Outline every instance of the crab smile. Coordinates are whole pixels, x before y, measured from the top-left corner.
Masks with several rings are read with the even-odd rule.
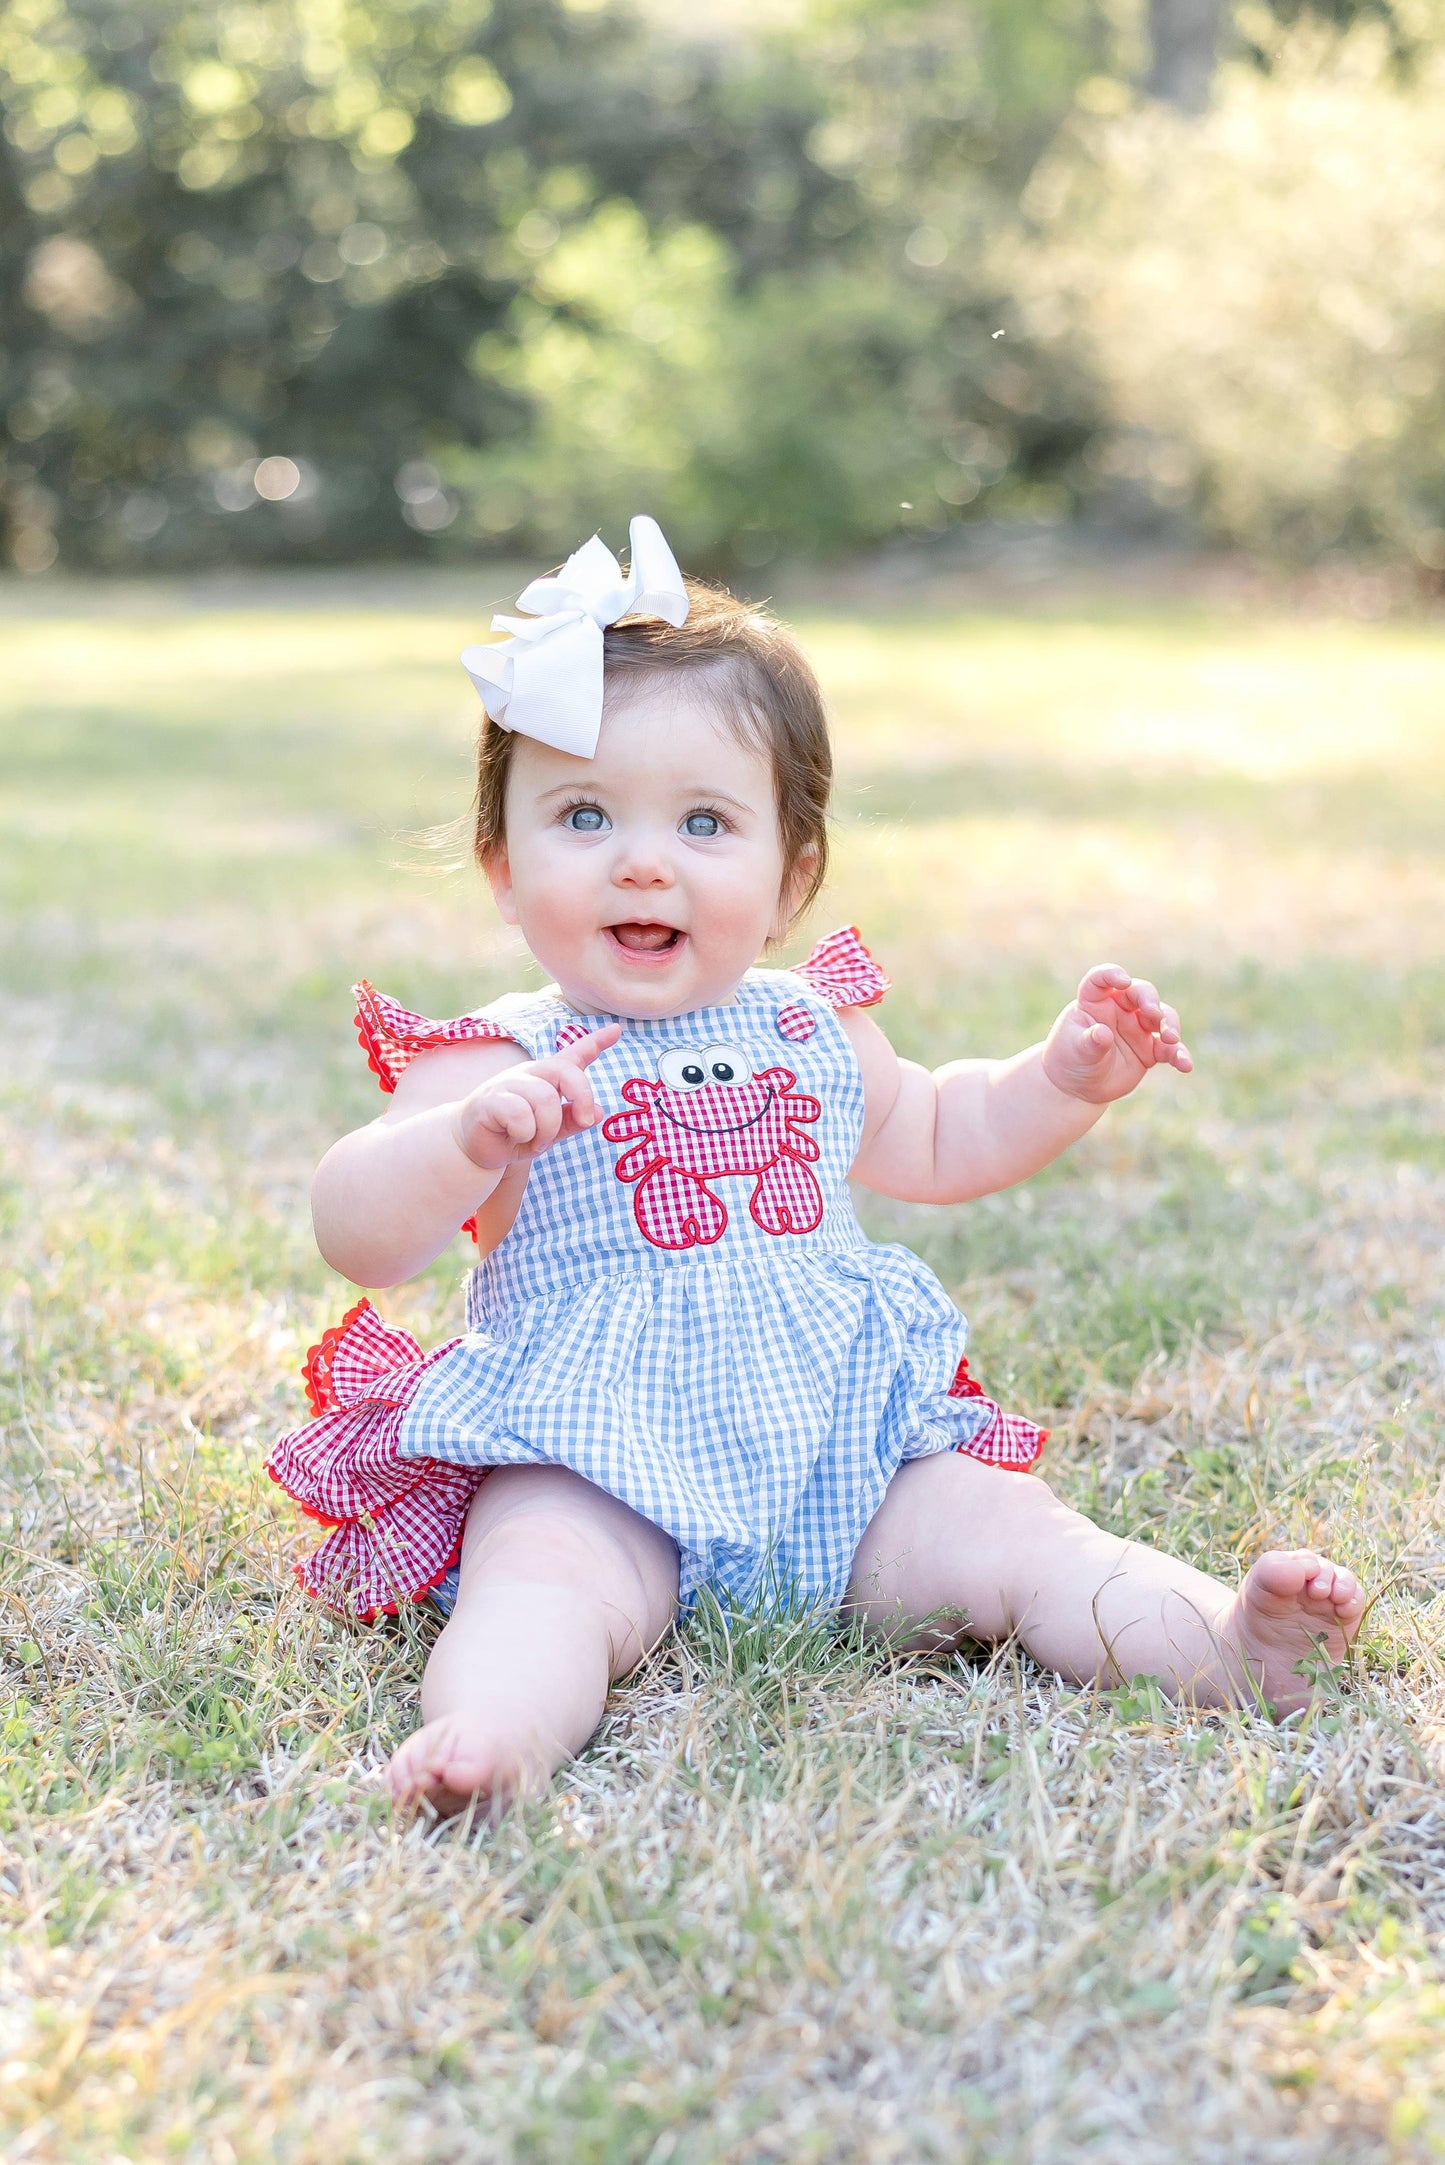
[[[775,1101],[775,1092],[769,1086],[765,1102],[758,1112],[747,1119],[734,1123],[699,1126],[682,1121],[658,1102],[657,1108],[670,1123],[686,1132],[701,1136],[709,1136],[742,1131],[751,1127],[763,1119]]]

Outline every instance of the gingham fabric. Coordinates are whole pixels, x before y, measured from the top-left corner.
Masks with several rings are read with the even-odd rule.
[[[810,1009],[799,1002],[790,1002],[780,1007],[776,1019],[776,1027],[780,1035],[791,1042],[802,1043],[814,1035],[817,1027],[816,1020]]]
[[[505,1039],[509,1033],[480,1012],[443,1022],[435,1022],[415,1014],[362,980],[353,990],[357,1003],[355,1023],[360,1043],[384,1093],[394,1092],[399,1075],[420,1052],[445,1044],[488,1038]]]
[[[397,1450],[402,1417],[426,1369],[446,1356],[455,1340],[425,1354],[407,1332],[386,1326],[368,1301],[361,1301],[308,1354],[304,1374],[314,1417],[306,1427],[278,1439],[266,1469],[310,1517],[336,1530],[296,1571],[305,1591],[366,1621],[423,1597],[457,1559],[465,1513],[482,1473],[401,1459]]]
[[[488,1466],[566,1464],[665,1528],[680,1547],[684,1603],[705,1585],[739,1606],[783,1596],[813,1607],[837,1605],[861,1533],[901,1461],[950,1447],[1022,1469],[1037,1457],[1044,1433],[985,1399],[966,1371],[964,1321],[932,1274],[906,1247],[868,1243],[855,1219],[845,1180],[862,1131],[862,1077],[834,1005],[871,1005],[888,983],[852,930],[831,936],[800,971],[751,970],[729,1004],[657,1021],[577,1016],[555,991],[511,996],[452,1026],[406,1015],[405,1038],[505,1035],[536,1059],[603,1020],[621,1020],[624,1034],[588,1071],[607,1119],[534,1161],[513,1230],[470,1277],[467,1336],[423,1358],[409,1339],[392,1378],[366,1367],[381,1323],[357,1311],[312,1367],[358,1394],[279,1445],[271,1465],[284,1484],[317,1427],[350,1419],[356,1447],[354,1484],[340,1431],[309,1452],[308,1509],[322,1496],[346,1522],[303,1578],[330,1601],[361,1614],[437,1583],[476,1483]],[[433,1483],[439,1518],[409,1574],[398,1557],[392,1482],[415,1470],[412,1512]],[[361,1497],[370,1482],[387,1521],[385,1558],[371,1558]],[[804,1036],[778,1024],[801,1008],[814,1027]]]
[[[971,1375],[967,1358],[963,1356],[949,1388],[949,1397],[973,1399],[985,1410],[986,1420],[961,1447],[970,1457],[1013,1470],[1026,1470],[1037,1460],[1050,1433],[1024,1417],[1010,1413],[986,1396],[981,1386]]]
[[[891,981],[863,944],[855,926],[843,927],[819,941],[796,973],[835,1010],[851,1006],[866,1008],[879,1004],[891,987]]]

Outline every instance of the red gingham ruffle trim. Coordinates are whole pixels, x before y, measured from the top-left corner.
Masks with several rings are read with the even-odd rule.
[[[879,1003],[891,987],[891,980],[870,954],[854,926],[841,928],[818,942],[806,960],[792,971],[835,1010],[847,1007],[869,1008]]]
[[[468,1015],[445,1021],[435,1021],[408,1010],[363,980],[352,988],[358,1005],[355,1020],[359,1041],[384,1093],[394,1092],[400,1074],[419,1053],[444,1044],[487,1039],[506,1040],[510,1037],[505,1027],[479,1015]]]
[[[425,1355],[408,1332],[385,1325],[369,1301],[362,1299],[307,1354],[304,1373],[314,1416],[305,1426],[278,1439],[265,1469],[308,1516],[333,1529],[327,1541],[295,1567],[302,1588],[327,1606],[366,1622],[423,1598],[458,1558],[466,1511],[485,1470],[398,1456],[402,1420],[424,1372],[458,1342],[452,1339]]]
[[[947,1395],[951,1398],[976,1400],[988,1408],[988,1417],[981,1429],[955,1449],[984,1462],[1024,1472],[1036,1463],[1051,1432],[1021,1416],[1008,1412],[989,1397],[970,1372],[966,1357],[960,1361]]]

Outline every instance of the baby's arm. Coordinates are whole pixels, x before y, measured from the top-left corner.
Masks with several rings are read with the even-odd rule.
[[[469,1217],[484,1207],[512,1166],[523,1168],[540,1152],[594,1124],[599,1115],[585,1069],[620,1033],[616,1024],[590,1033],[562,1054],[533,1062],[511,1041],[486,1040],[439,1046],[417,1056],[402,1072],[386,1110],[378,1119],[340,1139],[320,1162],[311,1191],[318,1248],[331,1266],[360,1285],[385,1288],[412,1276],[444,1249]]]
[[[865,1089],[865,1132],[851,1173],[861,1184],[901,1200],[952,1204],[997,1191],[1030,1177],[1080,1139],[1113,1100],[1132,1091],[1152,1066],[1168,1065],[1188,1074],[1193,1062],[1180,1037],[1177,1016],[1150,984],[1111,964],[1091,970],[1043,1043],[1008,1059],[953,1062],[932,1072],[898,1056],[880,1030],[855,1009],[840,1016],[860,1061]]]

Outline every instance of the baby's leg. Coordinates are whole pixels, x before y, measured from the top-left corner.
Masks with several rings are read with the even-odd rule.
[[[475,1797],[497,1807],[542,1788],[560,1763],[583,1747],[600,1721],[610,1682],[627,1673],[660,1638],[676,1613],[678,1552],[667,1534],[580,1476],[561,1467],[511,1467],[489,1473],[472,1504],[463,1546],[457,1607],[429,1657],[422,1690],[423,1727],[399,1748],[390,1765],[390,1785],[399,1804],[427,1798],[443,1813],[459,1811]]]
[[[1364,1597],[1353,1575],[1304,1550],[1271,1552],[1255,1563],[1237,1592],[1165,1553],[1108,1534],[1062,1502],[1036,1477],[985,1465],[958,1452],[943,1452],[901,1466],[855,1554],[848,1599],[851,1610],[906,1645],[950,1645],[965,1637],[993,1642],[1016,1633],[1038,1662],[1074,1681],[1123,1682],[1141,1673],[1157,1677],[1166,1693],[1206,1705],[1255,1703],[1256,1691],[1280,1714],[1304,1704],[1310,1687],[1296,1665],[1321,1656],[1339,1662],[1363,1614]]]

